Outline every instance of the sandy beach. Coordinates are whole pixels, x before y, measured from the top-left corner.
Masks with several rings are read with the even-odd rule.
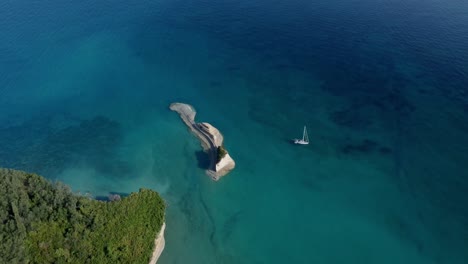
[[[150,261],[149,264],[156,264],[161,254],[164,249],[165,245],[165,241],[164,234],[166,224],[164,222],[155,240],[155,248],[154,250]]]

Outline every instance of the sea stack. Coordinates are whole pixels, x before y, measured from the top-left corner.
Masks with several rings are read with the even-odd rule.
[[[185,123],[200,141],[205,152],[209,155],[210,163],[206,171],[209,176],[214,180],[217,180],[231,171],[235,167],[235,163],[223,145],[223,135],[215,127],[208,123],[204,122],[200,123],[196,123],[195,120],[196,111],[191,105],[182,103],[173,103],[169,106],[171,110],[177,112]]]

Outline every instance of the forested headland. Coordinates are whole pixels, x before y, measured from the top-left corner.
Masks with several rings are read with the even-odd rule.
[[[99,201],[72,193],[69,187],[59,182],[53,183],[38,175],[14,170],[0,169],[0,263],[148,263],[154,246],[154,241],[164,221],[165,203],[158,193],[147,189],[140,189],[138,193],[134,193],[118,201],[109,202]]]

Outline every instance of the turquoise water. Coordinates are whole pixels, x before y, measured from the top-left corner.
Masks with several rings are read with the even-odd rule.
[[[378,1],[211,1],[99,1],[61,2],[52,0],[42,2],[8,1],[0,4],[0,116],[0,166],[33,171],[71,185],[74,191],[105,198],[110,192],[129,193],[144,187],[158,190],[167,201],[166,247],[160,259],[161,263],[468,263],[468,121],[468,5],[462,1],[438,2]],[[218,182],[211,181],[202,168],[206,161],[199,143],[168,105],[175,101],[190,103],[198,110],[197,120],[211,122],[223,132],[227,149],[236,161],[236,169]],[[301,135],[303,124],[308,127],[311,144],[305,147],[293,146],[288,140]]]

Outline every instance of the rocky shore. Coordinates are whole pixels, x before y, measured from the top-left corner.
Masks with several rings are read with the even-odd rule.
[[[178,113],[184,122],[197,137],[200,141],[205,152],[207,152],[210,158],[210,164],[206,172],[213,180],[217,180],[231,171],[235,166],[235,162],[231,157],[228,152],[218,161],[218,147],[223,147],[223,135],[213,126],[206,122],[200,123],[196,123],[195,120],[196,111],[191,105],[180,103],[172,103],[169,109]]]

